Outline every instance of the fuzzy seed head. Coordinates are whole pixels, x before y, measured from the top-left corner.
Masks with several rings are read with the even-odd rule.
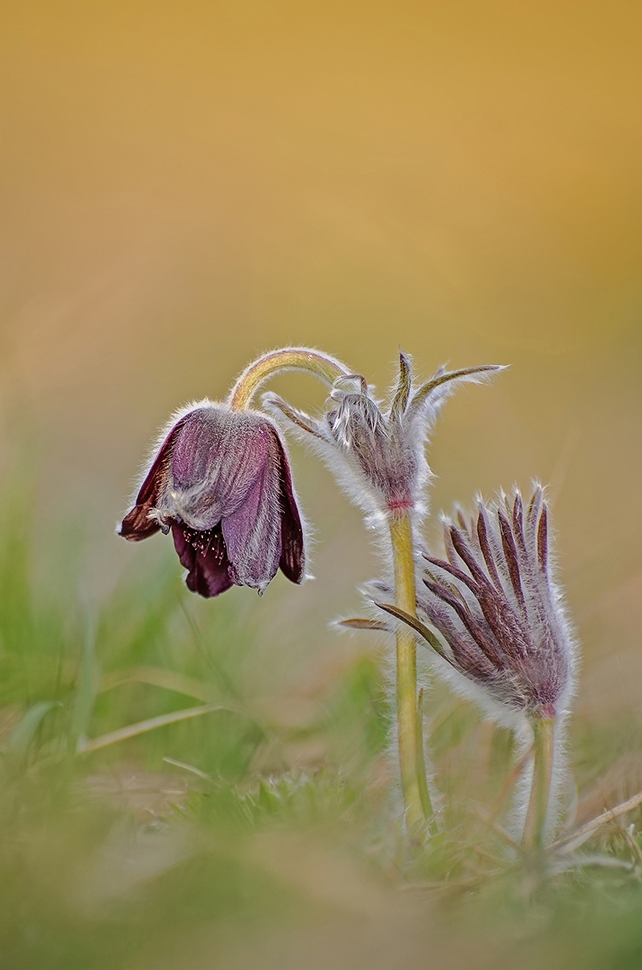
[[[492,365],[448,373],[442,369],[426,384],[413,388],[409,359],[401,353],[399,361],[399,375],[386,406],[381,405],[375,398],[364,377],[360,375],[347,375],[336,380],[326,411],[320,418],[314,418],[293,408],[275,395],[264,395],[263,405],[278,418],[283,418],[316,448],[356,503],[369,515],[387,517],[399,510],[423,513],[422,492],[431,475],[425,456],[426,439],[443,400],[457,381],[480,381],[499,368]]]

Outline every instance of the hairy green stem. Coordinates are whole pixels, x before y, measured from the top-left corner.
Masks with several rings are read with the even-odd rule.
[[[523,837],[524,847],[538,852],[544,848],[545,836],[551,789],[554,749],[554,733],[555,723],[553,718],[534,718],[532,722],[533,736],[533,773]]]
[[[238,378],[228,397],[228,405],[235,410],[241,410],[249,407],[254,395],[262,384],[277,373],[287,370],[297,370],[307,372],[331,385],[337,378],[349,376],[350,372],[341,362],[327,355],[309,348],[295,347],[280,349],[266,354],[251,363]]]
[[[401,626],[396,632],[396,705],[399,759],[401,783],[407,825],[410,830],[432,818],[432,811],[425,774],[420,706],[417,693],[416,650],[414,634],[410,629]],[[409,513],[405,511],[394,514],[390,522],[390,532],[393,555],[396,606],[413,616],[416,611],[416,601],[412,525]]]

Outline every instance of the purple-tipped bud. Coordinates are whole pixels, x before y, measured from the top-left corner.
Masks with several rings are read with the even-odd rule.
[[[144,540],[158,531],[171,532],[181,564],[188,570],[186,582],[189,589],[205,597],[215,596],[236,584],[263,590],[274,577],[279,567],[290,581],[301,584],[304,574],[303,534],[286,453],[274,424],[255,411],[237,411],[205,400],[178,417],[160,445],[138,493],[135,504],[123,520],[119,533],[130,541]]]
[[[474,686],[473,696],[510,716],[520,712],[530,718],[556,718],[564,712],[572,690],[574,669],[574,643],[562,606],[560,592],[551,575],[549,560],[548,512],[541,488],[537,487],[525,511],[520,493],[493,506],[479,504],[476,516],[468,518],[459,514],[457,524],[444,521],[447,560],[424,555],[428,565],[423,574],[423,592],[418,591],[417,617],[439,633],[449,648],[443,659],[466,680],[458,683]]]

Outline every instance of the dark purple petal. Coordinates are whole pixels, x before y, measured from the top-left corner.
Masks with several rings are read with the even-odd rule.
[[[278,442],[281,454],[281,542],[282,550],[279,565],[286,578],[299,585],[303,580],[305,572],[304,547],[302,523],[294,494],[291,475],[288,460],[280,440]]]
[[[497,588],[493,587],[477,562],[472,551],[458,531],[453,526],[450,531],[455,548],[479,584],[476,592],[469,586],[474,593],[485,620],[497,646],[496,660],[502,665],[520,663],[528,654],[532,654],[534,645],[520,618],[508,601],[495,569]],[[498,516],[502,533],[502,545],[513,585],[518,584],[517,596],[519,604],[525,609],[523,594],[514,539],[509,522],[499,511]],[[490,549],[484,519],[484,527],[481,531],[483,538],[480,542],[480,547],[484,555],[484,545],[488,550],[488,561],[494,565],[494,560]]]
[[[520,493],[518,492],[515,494],[512,513],[513,525],[513,532],[519,543],[521,548],[525,550],[525,544],[523,528],[523,504]]]
[[[501,651],[508,657],[524,656],[529,648],[528,640],[523,630],[518,617],[507,600],[496,570],[497,588],[494,588],[475,559],[472,552],[459,534],[453,537],[456,550],[468,567],[478,584],[477,591],[473,590],[485,619],[493,634]],[[513,548],[516,558],[516,551],[513,542]]]
[[[494,506],[500,532],[489,519],[489,510],[480,503],[476,520],[460,521],[461,528],[449,525],[446,529],[446,546],[450,563],[425,555],[426,560],[441,571],[438,575],[424,571],[424,582],[427,592],[417,597],[418,616],[427,618],[450,645],[457,667],[463,675],[484,688],[501,704],[523,712],[529,717],[557,716],[568,695],[573,673],[572,639],[559,606],[559,595],[547,574],[548,548],[548,511],[538,486],[526,511],[519,492],[510,504],[505,499],[499,508]]]
[[[495,591],[490,588],[481,590],[478,599],[479,606],[487,623],[503,653],[512,660],[517,660],[525,656],[532,648],[532,644],[523,630],[518,617],[506,599],[503,592]]]
[[[150,537],[160,530],[160,525],[154,518],[150,518],[149,515],[152,505],[140,505],[136,504],[132,509],[123,519],[121,524],[118,530],[118,534],[129,541],[140,541]]]
[[[232,570],[234,581],[240,585],[245,585],[262,590],[274,577],[277,572],[282,551],[281,542],[280,472],[278,459],[265,463],[260,479],[256,480],[244,502],[233,514],[223,518],[221,525]]]
[[[508,520],[502,511],[498,509],[497,515],[500,527],[501,539],[510,579],[515,595],[520,605],[524,607],[524,595],[521,584],[521,580],[516,547],[510,524]]]
[[[431,564],[440,568],[464,584],[476,597],[479,592],[479,585],[460,569],[456,566],[439,559],[424,554],[424,558]]]
[[[450,533],[450,525],[444,522],[444,543],[446,556],[451,565],[457,566],[460,557],[458,557],[452,542],[452,539]]]
[[[495,568],[495,576],[498,586],[494,588],[459,530],[452,526],[447,532],[459,557],[463,560],[474,578],[470,579],[457,567],[429,557],[427,559],[464,584],[475,596],[488,627],[488,633],[477,624],[474,632],[457,607],[445,596],[430,587],[433,592],[449,603],[465,624],[471,636],[497,667],[504,667],[509,663],[520,662],[532,649],[532,645],[517,615],[507,600]],[[480,546],[482,552],[487,548],[489,562],[494,565],[484,521]],[[516,555],[512,533],[510,537]],[[506,526],[511,530],[507,521]]]
[[[540,568],[545,575],[547,573],[548,563],[548,516],[546,503],[544,503],[541,511],[537,529],[537,555]]]
[[[211,530],[200,532],[191,529],[181,523],[173,522],[171,527],[175,548],[181,563],[188,571],[186,582],[188,589],[206,598],[215,596],[225,591],[233,585],[229,567],[230,566],[220,525]]]
[[[211,405],[191,412],[173,450],[171,470],[175,514],[197,530],[207,530],[239,509],[261,476],[270,457],[271,443],[275,431],[269,422],[252,413],[231,411],[223,407]]]
[[[476,621],[465,604],[461,603],[455,594],[447,588],[424,577],[424,583],[431,592],[449,605],[457,615],[477,645],[494,667],[500,669],[504,666],[504,662],[495,645]],[[451,643],[452,652],[456,655],[457,647]]]
[[[482,585],[489,586],[489,581],[483,570],[479,565],[468,543],[459,531],[453,525],[450,529],[450,536],[454,547],[457,553],[469,570],[476,582]]]
[[[148,538],[160,530],[159,522],[149,516],[150,511],[156,507],[163,490],[167,483],[172,454],[177,438],[187,419],[186,415],[176,423],[167,436],[161,446],[144,481],[139,490],[134,507],[130,511],[124,518],[119,529],[119,534],[131,541],[138,541]]]
[[[421,605],[421,610],[427,617],[432,624],[442,635],[451,648],[454,663],[459,671],[465,676],[484,682],[496,674],[497,669],[481,649],[475,640],[469,636],[466,627],[463,632],[457,624],[457,613],[439,595],[432,597],[420,596],[417,603]]]
[[[477,521],[477,534],[482,554],[488,570],[489,574],[497,589],[502,590],[502,585],[489,541],[488,532],[488,525],[484,508],[480,506]]]
[[[534,491],[533,495],[529,504],[526,519],[526,525],[527,529],[526,536],[529,557],[533,557],[535,562],[537,562],[537,533],[540,516],[543,506],[545,507],[543,492],[541,486],[537,486]]]

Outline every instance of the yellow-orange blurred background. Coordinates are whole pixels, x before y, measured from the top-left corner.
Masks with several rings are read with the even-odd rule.
[[[81,521],[89,534],[88,565],[95,586],[106,585],[142,551],[112,538],[111,529],[124,507],[139,460],[171,410],[191,398],[222,396],[238,371],[258,352],[285,343],[313,344],[342,358],[384,389],[401,346],[425,377],[439,364],[511,363],[492,388],[465,388],[447,405],[430,453],[437,477],[433,508],[535,477],[552,482],[563,575],[588,654],[581,704],[636,707],[642,699],[642,552],[642,381],[642,121],[641,12],[634,2],[410,2],[386,3],[250,2],[21,2],[10,3],[0,40],[4,96],[2,201],[4,274],[0,363],[4,429],[10,437],[17,413],[37,432],[40,466],[39,515]],[[301,602],[326,618],[355,600],[349,586],[372,570],[360,524],[311,457],[294,454],[304,504],[317,526],[316,587],[282,590],[291,611]],[[278,385],[302,406],[321,404],[322,391],[300,379]]]

